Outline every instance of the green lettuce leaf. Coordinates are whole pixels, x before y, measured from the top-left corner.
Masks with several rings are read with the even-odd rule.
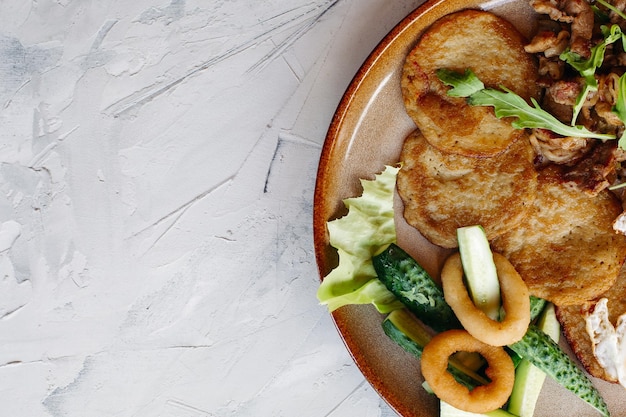
[[[337,249],[340,263],[323,280],[317,292],[318,300],[332,311],[347,304],[373,304],[380,312],[385,313],[404,306],[378,279],[371,258],[396,240],[393,203],[396,179],[399,167],[387,166],[381,174],[376,175],[375,180],[361,180],[363,191],[361,196],[343,200],[349,211],[345,216],[327,223],[330,245]]]

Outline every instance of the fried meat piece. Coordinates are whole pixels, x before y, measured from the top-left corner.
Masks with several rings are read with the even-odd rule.
[[[557,57],[566,49],[569,43],[569,32],[562,30],[557,33],[549,30],[544,30],[535,35],[532,40],[531,43],[525,46],[525,51],[529,53],[542,53],[546,58]]]
[[[533,57],[524,50],[525,41],[522,36],[509,22],[488,12],[467,10],[443,17],[432,25],[421,37],[416,46],[408,55],[404,65],[401,84],[406,110],[426,139],[434,146],[444,151],[470,156],[487,156],[502,152],[518,135],[508,119],[497,119],[491,107],[470,107],[464,98],[446,96],[448,89],[437,77],[436,70],[445,69],[462,72],[469,68],[490,88],[506,87],[528,100],[539,95],[539,87],[536,83],[537,76],[537,65]]]
[[[613,220],[622,212],[620,201],[609,191],[604,189],[595,196],[591,196],[572,183],[565,183],[558,167],[550,166],[539,171],[537,195],[524,222],[524,226],[508,232],[492,241],[492,249],[506,256],[516,268],[528,286],[531,294],[551,301],[557,305],[570,305],[579,304],[597,297],[613,285],[626,255],[626,236],[618,234],[612,229]]]
[[[587,0],[531,0],[531,5],[538,13],[547,14],[552,19],[557,21],[571,24],[570,47],[572,51],[584,58],[590,57],[590,41],[593,33],[594,21],[594,15],[593,10]]]
[[[598,362],[593,353],[592,343],[586,328],[585,316],[587,309],[595,303],[583,303],[585,304],[556,307],[557,317],[561,325],[563,333],[573,351],[583,366],[592,376],[606,380],[610,382],[617,382],[614,378],[610,377]],[[598,298],[607,298],[608,302],[609,321],[615,325],[619,316],[626,313],[626,266],[621,269],[615,284],[612,287]]]
[[[590,152],[576,164],[570,167],[563,167],[563,177],[565,181],[572,182],[578,185],[580,189],[590,194],[595,195],[601,190],[607,189],[610,184],[609,177],[615,172],[616,160],[616,155],[615,153],[617,145],[615,141],[609,141],[604,143],[600,142],[596,142]]]
[[[428,143],[419,131],[415,131],[405,140],[400,159],[403,165],[398,176],[398,191],[404,203],[404,216],[408,223],[419,230],[431,243],[448,248],[458,247],[456,232],[457,227],[479,224],[485,228],[488,238],[492,239],[521,223],[535,195],[537,178],[533,163],[534,153],[524,132],[518,130],[517,139],[504,153],[494,157],[478,158],[443,152]]]

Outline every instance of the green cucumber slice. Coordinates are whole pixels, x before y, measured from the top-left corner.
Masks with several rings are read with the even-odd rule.
[[[500,319],[501,304],[500,287],[497,273],[491,250],[484,230],[482,226],[476,225],[472,226],[462,227],[457,229],[457,236],[459,245],[459,249],[469,293],[475,305],[494,321]]]
[[[531,322],[534,322],[544,310],[547,304],[547,301],[541,298],[531,295],[530,298],[530,318]]]
[[[534,414],[535,407],[545,380],[546,376],[545,372],[533,365],[530,361],[523,359],[516,369],[515,382],[508,407],[508,411],[520,417],[532,417]],[[545,332],[551,339],[558,343],[560,332],[560,325],[556,318],[555,310],[553,304],[547,304],[542,314],[539,316],[537,324],[538,328]]]
[[[551,377],[558,383],[575,394],[606,417],[610,417],[606,403],[589,378],[547,334],[534,325],[530,325],[526,335],[519,341],[508,347]]]
[[[381,253],[373,257],[372,261],[379,280],[412,312],[425,324],[438,331],[448,330],[452,328],[462,328],[453,311],[445,301],[442,290],[427,272],[409,255],[403,249],[392,243]]]
[[[406,351],[419,359],[420,358],[424,347],[432,337],[423,325],[406,309],[393,310],[381,324],[386,335]],[[489,381],[464,364],[453,356],[449,360],[448,370],[458,382],[471,389],[479,385],[487,384]]]

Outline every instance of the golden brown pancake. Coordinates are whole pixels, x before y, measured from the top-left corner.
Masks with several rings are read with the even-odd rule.
[[[531,294],[551,301],[557,305],[575,305],[593,299],[608,290],[614,283],[626,255],[626,236],[613,232],[612,223],[622,210],[621,205],[611,191],[605,190],[593,197],[571,184],[563,182],[558,167],[548,167],[539,172],[538,179],[537,197],[532,203],[528,216],[524,220],[523,227],[515,228],[492,241],[492,248],[508,258],[528,285]]]
[[[492,239],[518,225],[522,220],[535,196],[537,183],[536,172],[533,166],[533,152],[527,136],[521,131],[517,132],[517,140],[503,153],[495,157],[475,158],[441,151],[428,143],[419,131],[414,131],[404,142],[400,159],[403,165],[398,175],[397,187],[404,204],[404,216],[408,223],[419,230],[431,243],[448,248],[458,247],[456,229],[460,227],[479,224],[485,228],[488,238]]]
[[[583,366],[592,376],[612,382],[617,382],[615,379],[608,376],[604,369],[598,362],[593,353],[592,342],[586,329],[585,312],[588,307],[584,305],[558,306],[556,310],[558,320],[561,324],[563,332],[569,344]],[[606,297],[608,301],[609,320],[614,326],[619,316],[626,313],[626,267],[622,267],[615,283],[610,289],[598,298]]]
[[[421,37],[417,45],[409,54],[405,62],[401,84],[406,111],[432,145],[442,150],[470,156],[482,156],[493,155],[503,151],[519,135],[511,125],[511,120],[497,119],[491,107],[470,107],[463,98],[447,97],[448,87],[441,83],[435,72],[443,68],[462,72],[469,67],[488,87],[497,88],[503,85],[526,99],[538,96],[539,90],[535,82],[537,78],[537,66],[531,55],[524,52],[525,39],[509,22],[488,12],[467,10],[443,17],[432,25]]]

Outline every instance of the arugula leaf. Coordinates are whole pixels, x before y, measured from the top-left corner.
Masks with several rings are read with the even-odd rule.
[[[576,53],[568,49],[561,54],[559,58],[567,63],[579,72],[585,82],[585,85],[577,97],[575,104],[573,108],[572,126],[575,124],[579,114],[589,94],[598,89],[598,84],[595,75],[596,70],[603,64],[605,53],[607,46],[621,39],[626,42],[620,27],[616,23],[609,28],[605,26],[600,26],[605,40],[591,48],[591,54],[588,59],[584,59]]]
[[[618,83],[618,93],[616,103],[612,110],[626,126],[626,73],[619,78]],[[618,142],[618,147],[622,149],[626,150],[626,127]]]
[[[447,69],[440,69],[435,72],[436,74],[441,81],[445,84],[452,87],[447,93],[448,96],[455,97],[467,97],[485,88],[483,82],[469,69],[465,70],[464,74],[459,74],[458,72]]]
[[[614,135],[591,132],[583,126],[570,126],[566,125],[561,122],[551,114],[542,109],[535,99],[531,97],[532,107],[523,98],[506,88],[502,87],[505,92],[491,89],[485,89],[469,97],[469,103],[472,105],[493,106],[497,117],[517,117],[518,120],[512,122],[512,126],[518,129],[527,128],[541,128],[548,129],[560,135],[564,136],[581,137],[603,139],[615,139]]]
[[[384,171],[373,180],[361,180],[364,192],[358,197],[345,199],[344,203],[348,209],[348,214],[327,223],[330,244],[338,250],[339,264],[323,280],[317,292],[318,300],[331,311],[348,304],[365,304],[372,303],[382,314],[404,306],[378,279],[371,257],[396,240],[393,203],[396,179],[399,167],[387,166]]]
[[[560,135],[565,136],[604,139],[615,139],[615,135],[591,132],[583,126],[569,126],[561,122],[551,114],[542,109],[535,99],[531,99],[532,107],[523,98],[505,87],[501,87],[504,91],[486,88],[478,90],[466,96],[469,105],[486,106],[493,106],[497,117],[514,117],[518,119],[511,124],[515,128],[519,129],[526,128],[540,128],[550,130]],[[441,81],[453,87],[454,92],[466,91],[471,93],[475,88],[476,82],[474,78],[478,79],[471,70],[466,70],[464,75],[458,74],[454,77],[448,76],[447,72],[439,70],[436,75],[442,74],[445,79]]]

